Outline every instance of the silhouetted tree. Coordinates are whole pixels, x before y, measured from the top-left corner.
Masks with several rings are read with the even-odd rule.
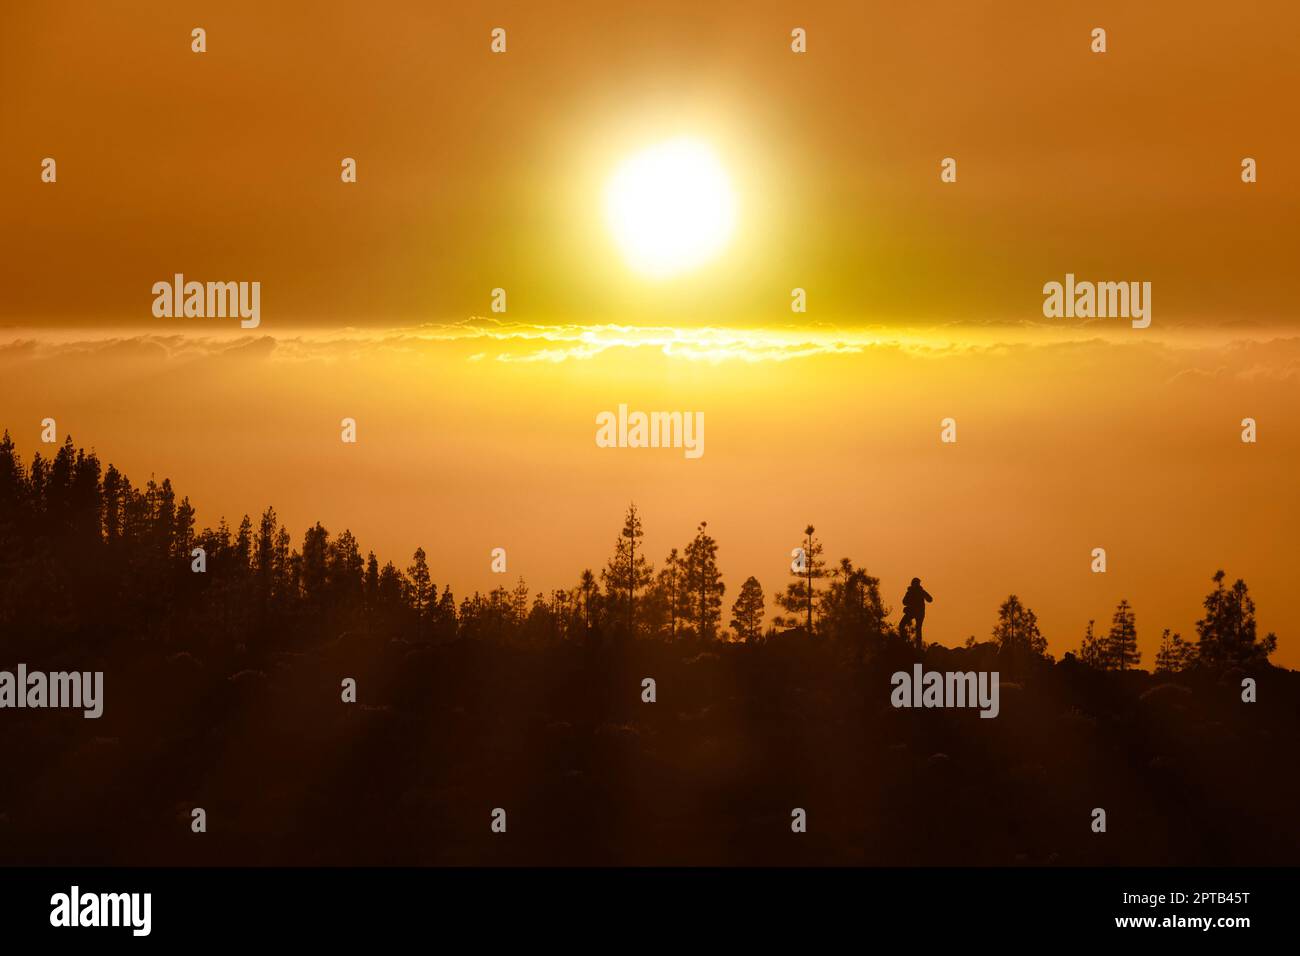
[[[387,626],[391,628],[399,626],[407,607],[409,585],[402,573],[389,560],[380,571],[378,583],[378,604]]]
[[[686,548],[684,554],[686,592],[688,597],[688,618],[698,637],[710,640],[714,638],[721,613],[722,599],[726,589],[716,562],[717,542],[706,532],[707,522],[700,522],[694,538]]]
[[[1137,636],[1135,616],[1127,600],[1121,600],[1115,611],[1110,629],[1103,643],[1103,655],[1107,668],[1123,671],[1136,666],[1140,661],[1141,654],[1137,647]]]
[[[1095,633],[1095,620],[1090,619],[1081,643],[1078,659],[1083,663],[1096,669],[1103,670],[1107,668],[1101,639]]]
[[[9,433],[6,429],[0,441],[0,521],[9,524],[14,523],[26,504],[27,493],[26,478],[16,451],[16,447]]]
[[[110,464],[104,475],[102,500],[103,504],[102,524],[106,541],[110,546],[114,545],[122,538],[124,531],[124,516],[126,484],[117,469]]]
[[[522,627],[529,616],[530,611],[528,599],[529,595],[529,589],[521,575],[510,595],[510,615],[513,622],[517,627]],[[540,592],[537,597],[541,598]]]
[[[539,591],[534,597],[531,607],[527,609],[527,613],[520,628],[524,640],[528,643],[536,645],[543,645],[552,643],[558,639],[559,623],[553,604],[543,592]]]
[[[318,521],[313,527],[308,528],[304,535],[300,575],[303,594],[309,607],[314,610],[322,609],[327,601],[329,533]]]
[[[823,550],[822,543],[815,536],[815,528],[811,524],[806,527],[799,554],[791,561],[791,574],[797,579],[788,585],[785,593],[778,597],[778,603],[792,615],[802,616],[805,621],[806,631],[809,636],[813,635],[818,597],[816,582],[825,575],[825,566],[821,555]]]
[[[458,633],[458,625],[456,611],[456,603],[449,585],[445,585],[437,609],[434,626],[435,637],[439,640],[452,640],[456,638]]]
[[[617,609],[622,611],[628,637],[635,636],[635,604],[637,592],[651,582],[653,569],[644,556],[637,551],[637,542],[644,535],[640,518],[634,503],[629,509],[613,555],[602,575],[608,599]]]
[[[364,579],[363,590],[367,610],[371,610],[378,606],[379,565],[375,554],[372,549],[368,554]]]
[[[275,577],[274,555],[275,551],[275,536],[277,529],[276,513],[272,507],[268,507],[261,517],[254,547],[253,560],[253,568],[257,597],[263,612],[269,603]]]
[[[1262,639],[1257,638],[1254,602],[1243,579],[1239,579],[1229,588],[1224,587],[1225,573],[1220,569],[1214,576],[1215,588],[1204,600],[1205,616],[1197,622],[1198,641],[1197,652],[1200,661],[1211,666],[1263,664],[1277,647],[1277,637],[1271,632]]]
[[[195,510],[186,495],[176,508],[174,545],[174,558],[180,563],[188,563],[191,558],[191,551],[195,544]]]
[[[1035,613],[1021,602],[1013,593],[1002,603],[992,635],[1002,655],[1015,667],[1036,659],[1047,659],[1047,640],[1040,632]]]
[[[599,588],[593,573],[589,568],[583,570],[580,579],[579,587],[582,621],[584,637],[590,635],[594,619],[595,603],[599,597]]]
[[[335,614],[343,618],[342,624],[352,626],[355,622],[355,615],[361,611],[364,568],[364,563],[357,540],[350,530],[346,529],[330,543],[327,552],[327,573],[330,605]],[[436,589],[430,584],[430,605],[436,594]]]
[[[1178,633],[1171,634],[1170,629],[1165,628],[1162,633],[1160,648],[1155,659],[1155,673],[1176,673],[1186,670],[1194,660],[1196,648],[1190,642],[1184,641]]]
[[[573,621],[573,611],[574,597],[573,593],[566,589],[552,589],[549,600],[548,608],[551,621],[552,637],[557,640],[568,639]],[[540,591],[537,600],[541,600]]]
[[[235,535],[234,556],[237,570],[241,577],[246,576],[251,566],[252,528],[249,516],[245,513]],[[131,520],[131,512],[138,509],[128,509],[128,520],[132,526],[139,524],[139,520]],[[315,529],[309,529],[308,536],[315,530],[327,534],[318,523]],[[323,569],[323,558],[324,550],[323,544],[318,551]],[[305,542],[304,547],[304,555],[308,554]],[[323,581],[323,570],[319,580]]]
[[[673,548],[669,553],[655,579],[653,591],[657,614],[661,623],[667,625],[667,639],[672,642],[677,638],[679,622],[687,616],[687,597],[685,585],[685,566],[677,548]]]
[[[751,576],[743,582],[738,596],[732,607],[732,618],[729,625],[736,631],[738,639],[749,642],[757,641],[762,635],[762,621],[765,611],[765,600],[761,585],[755,577]]]
[[[821,630],[834,639],[853,637],[860,638],[882,638],[886,629],[885,620],[889,612],[881,597],[879,578],[871,576],[863,569],[854,567],[850,559],[842,558],[839,564],[830,574],[830,582],[820,601],[822,615]]]
[[[432,582],[425,551],[420,547],[414,551],[412,563],[407,570],[411,590],[410,597],[413,610],[418,620],[424,618],[427,614],[431,598]]]

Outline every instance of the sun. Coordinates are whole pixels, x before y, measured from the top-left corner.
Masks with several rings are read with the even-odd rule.
[[[629,265],[636,271],[651,278],[667,278],[707,264],[725,248],[734,232],[736,221],[736,202],[730,179],[714,151],[705,144],[691,138],[679,138],[649,146],[624,161],[612,175],[606,187],[605,209],[608,226]]]

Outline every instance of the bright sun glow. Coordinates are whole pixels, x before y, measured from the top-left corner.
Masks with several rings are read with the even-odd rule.
[[[712,149],[692,139],[675,139],[647,148],[625,161],[611,177],[606,190],[606,215],[609,226],[631,268],[650,277],[665,278],[699,266],[714,258],[726,245],[734,231],[736,206],[730,180]]]

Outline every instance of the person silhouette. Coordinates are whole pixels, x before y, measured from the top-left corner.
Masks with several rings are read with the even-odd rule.
[[[899,625],[899,635],[906,638],[905,630],[908,623],[913,623],[915,640],[918,649],[922,647],[922,631],[925,614],[925,604],[934,601],[932,597],[921,585],[920,579],[914,577],[903,598],[904,615]]]

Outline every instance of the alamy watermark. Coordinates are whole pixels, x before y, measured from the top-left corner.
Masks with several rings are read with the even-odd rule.
[[[1047,318],[1129,318],[1133,328],[1146,329],[1151,323],[1151,282],[1076,281],[1073,273],[1067,273],[1064,282],[1050,281],[1043,286],[1043,315]]]
[[[155,297],[152,308],[153,315],[158,318],[185,317],[239,317],[243,329],[257,328],[260,323],[260,281],[218,282],[185,281],[183,273],[176,273],[171,282],[160,281],[153,284],[152,291]]]
[[[27,665],[19,663],[15,672],[0,670],[0,708],[19,708],[82,709],[85,719],[97,719],[103,714],[103,672],[52,672],[28,671]]]
[[[151,893],[82,893],[77,885],[73,885],[68,893],[57,893],[51,896],[50,925],[57,928],[72,927],[130,927],[135,937],[149,936],[151,929]]]
[[[687,459],[698,459],[704,454],[704,412],[654,411],[650,412],[636,411],[629,412],[627,404],[619,404],[617,412],[601,411],[595,417],[596,427],[595,444],[602,448],[682,448]]]
[[[954,672],[924,671],[921,663],[916,663],[911,673],[899,671],[892,675],[891,705],[895,708],[980,708],[980,718],[996,718],[1000,712],[999,697],[999,672]]]

